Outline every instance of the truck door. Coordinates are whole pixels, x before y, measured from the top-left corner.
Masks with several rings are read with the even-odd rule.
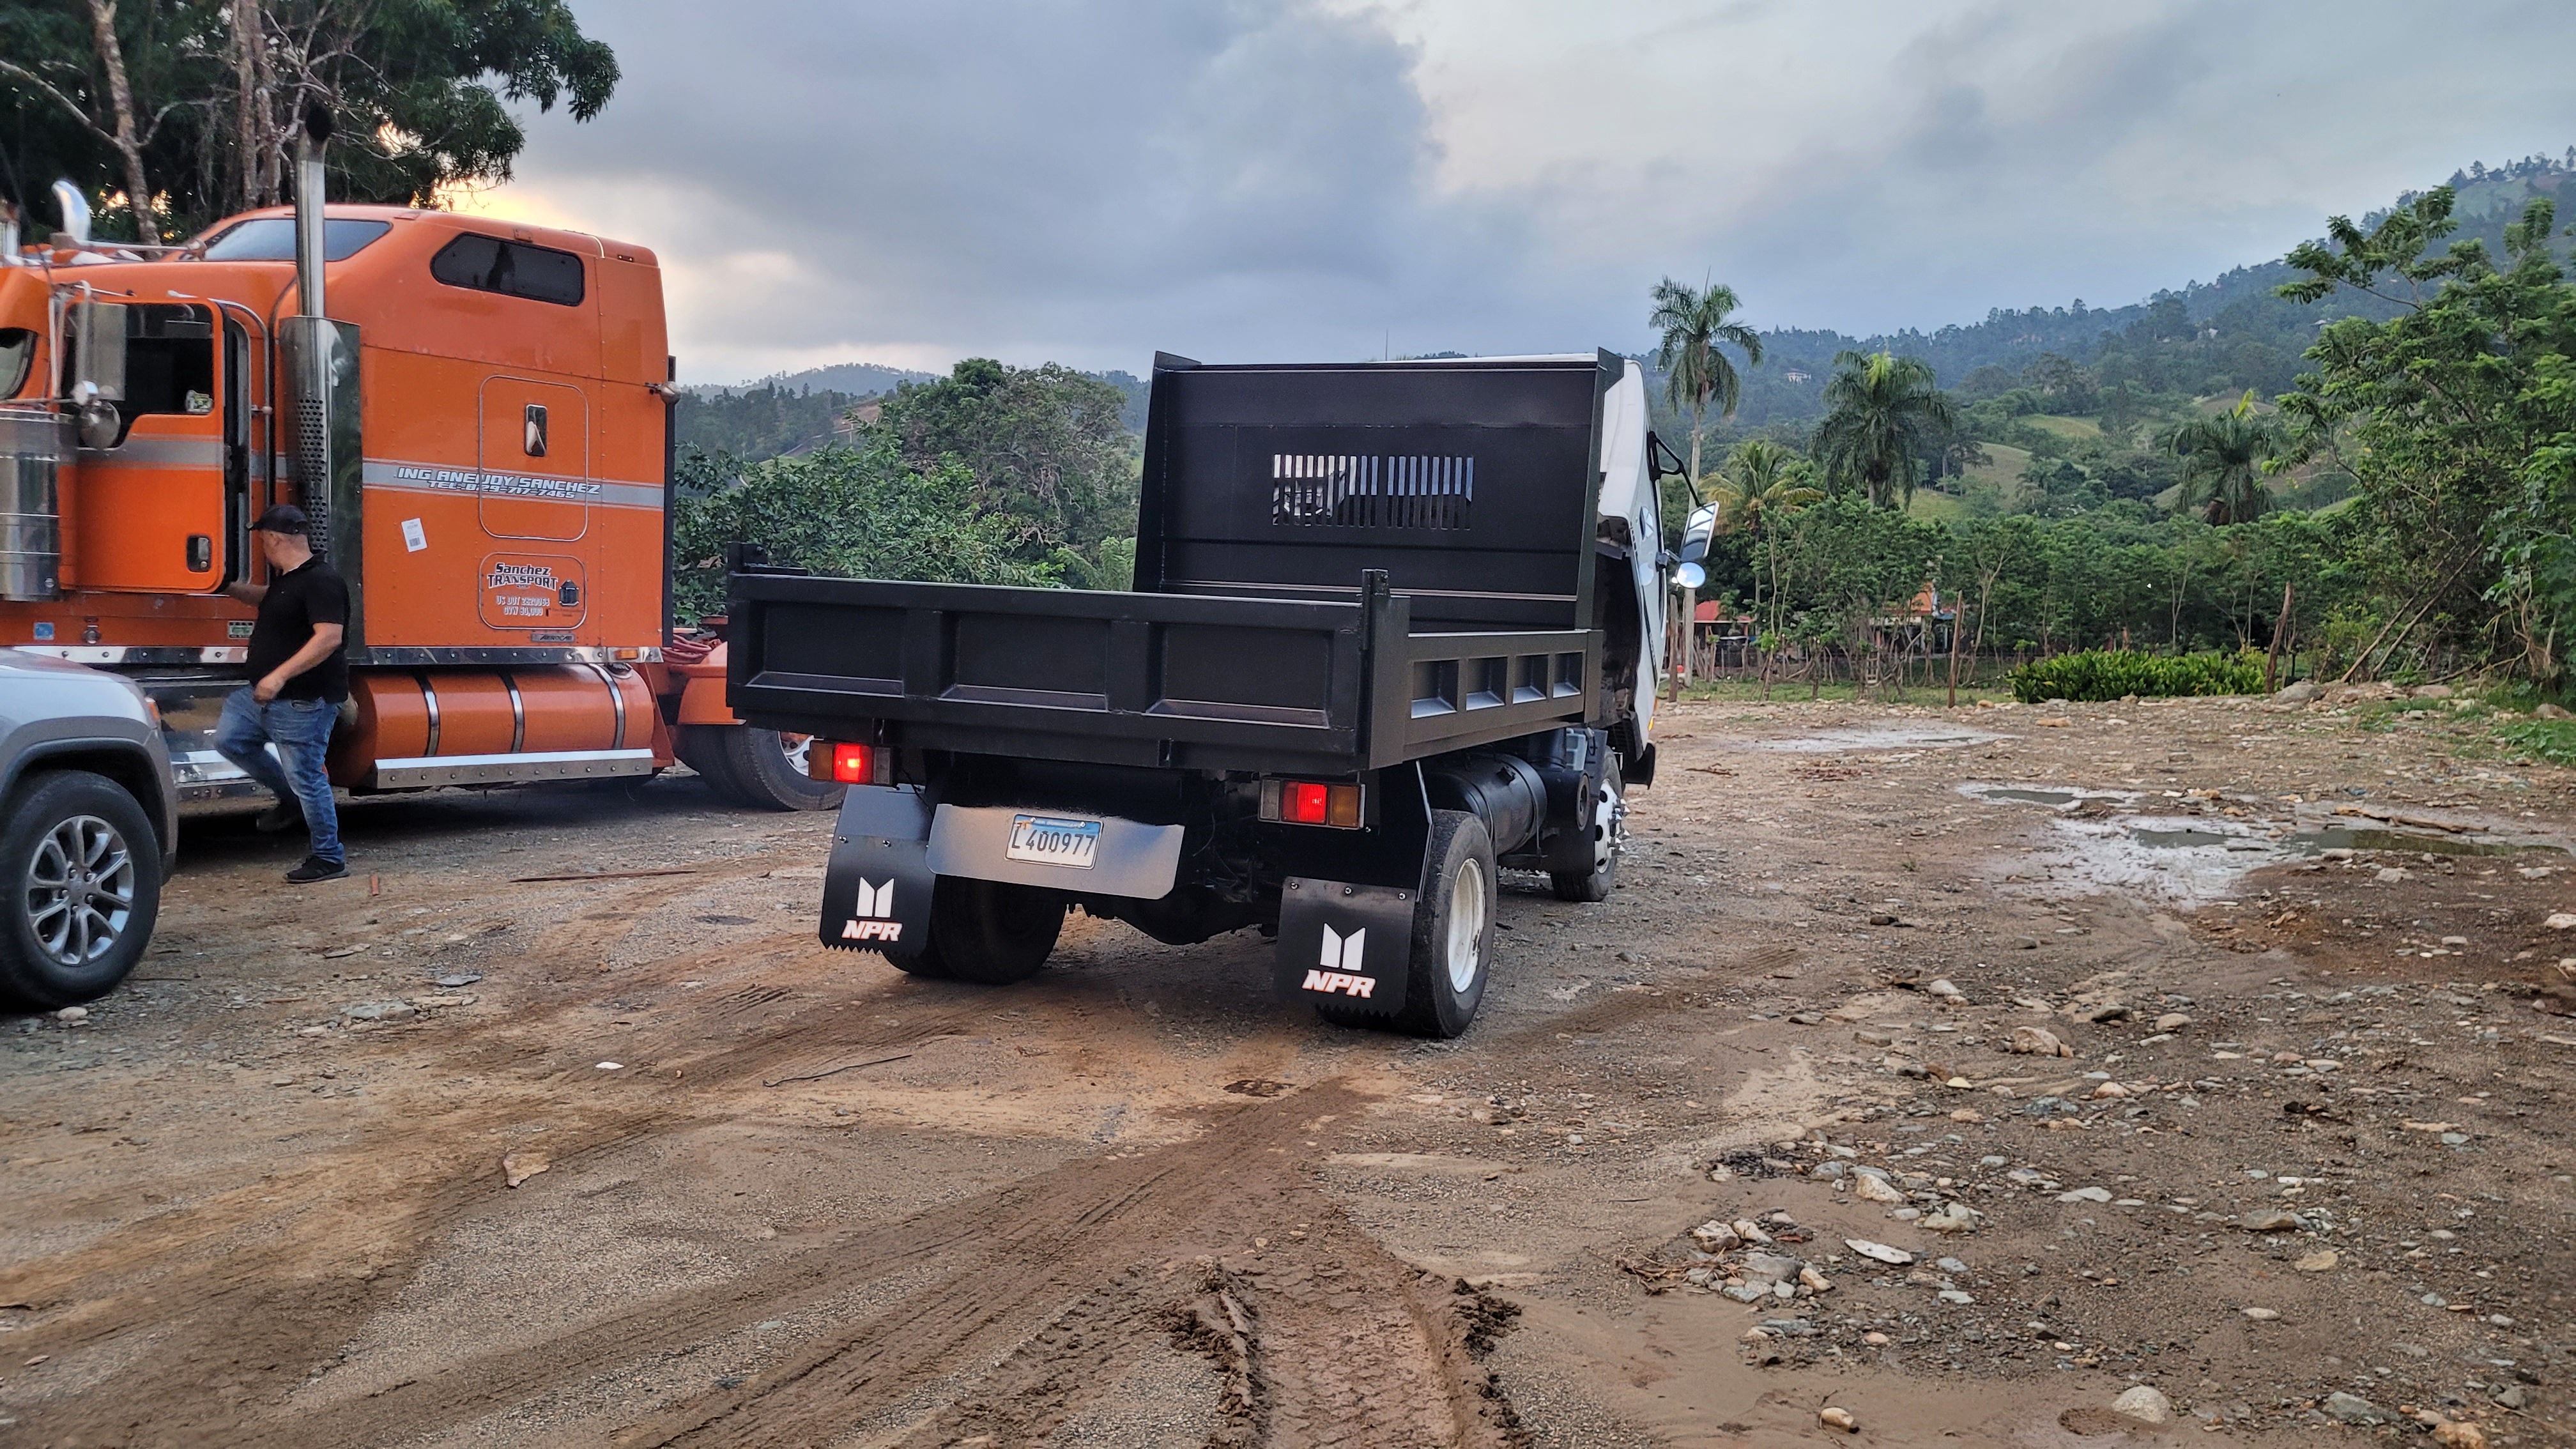
[[[577,387],[497,375],[487,380],[482,389],[480,445],[480,515],[483,528],[493,538],[567,541],[583,537],[589,526],[589,499],[593,487],[589,471],[587,398]]]
[[[103,447],[81,446],[70,494],[64,501],[65,586],[104,591],[170,593],[210,592],[220,588],[231,570],[233,530],[228,524],[225,420],[219,407],[226,381],[213,309],[201,305],[135,304],[126,307],[125,376],[114,437]]]

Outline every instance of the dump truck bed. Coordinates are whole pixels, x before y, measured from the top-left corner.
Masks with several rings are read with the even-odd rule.
[[[1156,358],[1143,463],[1135,592],[1116,593],[815,578],[764,569],[736,573],[729,610],[731,707],[751,724],[788,731],[946,751],[1204,770],[1355,772],[1609,717],[1595,589],[1604,400],[1627,364],[1607,355],[1404,363],[1213,367],[1166,355]]]

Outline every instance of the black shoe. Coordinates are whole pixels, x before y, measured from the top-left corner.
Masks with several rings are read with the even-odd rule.
[[[299,866],[285,873],[283,879],[289,883],[302,884],[345,878],[349,874],[346,863],[326,860],[316,856],[308,856]]]
[[[277,834],[308,828],[299,804],[282,800],[261,813],[254,821],[254,828],[262,834]]]

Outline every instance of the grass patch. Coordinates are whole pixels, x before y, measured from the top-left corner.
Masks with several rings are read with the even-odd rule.
[[[1909,506],[1910,516],[1927,521],[1952,521],[1960,518],[1968,512],[1968,505],[1962,497],[1918,487]]]
[[[2021,420],[2042,431],[2071,441],[2099,439],[2103,434],[2098,418],[2046,415],[2030,415]]]
[[[2496,738],[2523,754],[2535,759],[2562,766],[2576,766],[2576,720],[2547,720],[2535,719],[2504,724],[2494,731]]]
[[[2016,496],[2020,490],[2019,478],[2032,457],[2028,450],[1996,443],[1983,444],[1990,461],[1965,468],[1961,476],[1968,481],[1988,483],[1998,488],[2007,499]]]

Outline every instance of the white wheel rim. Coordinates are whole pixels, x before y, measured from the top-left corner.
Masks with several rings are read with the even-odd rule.
[[[1486,921],[1485,871],[1480,861],[1471,858],[1462,865],[1451,886],[1445,947],[1447,972],[1454,993],[1463,995],[1473,986],[1481,967],[1481,953]]]
[[[814,736],[779,732],[778,738],[784,754],[794,772],[802,774],[807,771],[809,758]]]
[[[1605,782],[1598,791],[1594,834],[1595,842],[1595,875],[1609,869],[1622,844],[1624,821],[1624,808],[1619,793]]]
[[[115,827],[98,817],[82,815],[62,820],[40,838],[27,861],[21,884],[21,905],[38,946],[54,963],[71,968],[87,965],[110,953],[131,920],[136,886],[135,865],[130,851]]]

